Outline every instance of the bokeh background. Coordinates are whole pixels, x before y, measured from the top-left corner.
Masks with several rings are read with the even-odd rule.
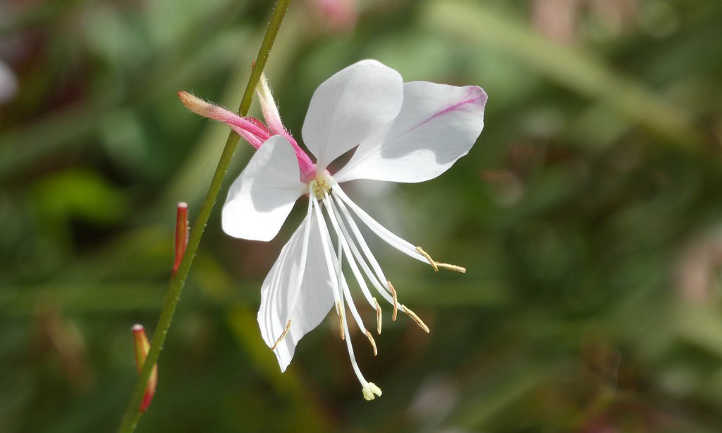
[[[301,342],[292,366],[282,376],[255,323],[261,281],[304,210],[299,205],[278,237],[270,243],[246,242],[223,236],[214,212],[160,359],[158,392],[138,431],[143,432],[696,432],[722,432],[722,313],[719,266],[722,262],[722,3],[718,0],[498,0],[474,1],[296,0],[288,13],[267,69],[287,126],[298,136],[309,98],[316,86],[335,71],[362,58],[376,58],[400,71],[405,79],[482,85],[489,94],[485,129],[473,151],[444,176],[422,184],[392,186],[358,181],[348,192],[383,223],[441,259],[468,266],[467,275],[434,272],[376,241],[375,248],[401,295],[433,328],[428,337],[407,319],[386,323],[375,359],[362,336],[354,335],[359,362],[367,377],[384,388],[381,400],[364,402],[331,316]],[[0,3],[0,432],[95,432],[115,430],[136,378],[130,326],[138,321],[153,330],[170,273],[176,201],[187,201],[194,219],[228,131],[185,110],[175,95],[182,88],[229,107],[237,108],[272,2],[231,0],[6,0]],[[226,186],[249,159],[251,147],[240,146]]]

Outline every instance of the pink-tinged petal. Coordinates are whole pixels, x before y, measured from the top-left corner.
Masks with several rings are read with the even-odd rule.
[[[301,149],[294,137],[288,132],[283,124],[276,104],[265,74],[262,74],[259,82],[256,91],[263,115],[270,131],[274,135],[282,135],[291,143],[297,156],[302,180],[307,181],[313,178],[315,174],[315,165],[303,149]]]
[[[234,237],[252,240],[270,241],[277,234],[298,197],[304,192],[306,187],[299,179],[300,175],[296,154],[288,141],[283,136],[273,136],[254,154],[246,167],[230,188],[222,212],[222,228],[225,233]]]
[[[242,117],[224,108],[207,102],[185,91],[179,91],[178,95],[183,104],[190,110],[204,117],[219,121],[226,124],[255,148],[259,149],[272,135],[283,135],[292,146],[297,157],[301,178],[305,182],[312,178],[316,171],[315,165],[303,149],[299,146],[294,138],[282,126],[276,109],[275,116],[278,118],[272,120],[270,129],[257,119],[250,117]],[[270,90],[266,89],[270,98]],[[264,108],[264,116],[267,114]],[[267,116],[272,116],[272,113]]]
[[[296,346],[303,336],[318,326],[334,304],[332,280],[324,261],[320,234],[317,224],[313,224],[313,218],[308,215],[281,251],[278,258],[264,280],[261,291],[261,303],[257,318],[263,339],[268,346],[274,349],[281,371],[285,371],[293,356]]]
[[[258,84],[256,88],[256,91],[263,116],[270,130],[275,135],[285,135],[286,131],[281,119],[280,115],[265,74],[262,73]]]
[[[403,83],[399,73],[375,60],[363,60],[347,67],[336,73],[320,85],[313,94],[303,126],[302,133],[304,141],[317,160],[317,170],[323,170],[335,159],[365,140],[384,131],[398,114],[401,107],[403,92]]]
[[[404,85],[404,99],[402,109],[386,135],[362,142],[351,159],[334,177],[339,182],[357,179],[370,179],[400,182],[421,182],[438,176],[451,167],[455,161],[468,153],[482,131],[484,123],[483,117],[487,96],[482,88],[475,86],[460,87],[426,82],[409,82]]]
[[[267,140],[270,136],[269,132],[266,128],[259,125],[256,119],[251,120],[241,117],[234,113],[224,108],[205,101],[185,91],[179,91],[178,94],[180,100],[189,110],[201,116],[225,123],[254,147],[258,149],[263,142]]]

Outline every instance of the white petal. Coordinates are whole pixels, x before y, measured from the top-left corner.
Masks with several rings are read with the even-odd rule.
[[[231,186],[222,211],[222,227],[224,232],[233,237],[254,240],[269,241],[276,235],[292,208],[295,201],[305,189],[305,185],[301,183],[297,159],[291,144],[283,136],[273,136],[265,142],[253,156],[244,170]]]
[[[370,179],[400,182],[420,182],[437,177],[453,165],[456,160],[468,153],[483,129],[483,117],[487,94],[478,86],[459,87],[427,82],[409,82],[404,85],[404,96],[402,109],[385,137],[362,142],[351,159],[334,177],[339,182],[357,179]]]
[[[257,318],[263,339],[268,347],[272,347],[283,333],[290,319],[290,330],[274,349],[281,371],[285,371],[293,356],[296,346],[303,336],[319,325],[334,304],[331,279],[323,257],[321,239],[317,225],[312,223],[313,218],[310,213],[284,247],[265,279],[261,291],[261,304]],[[307,261],[303,260],[303,247],[306,227],[309,227],[308,248]],[[303,280],[299,286],[299,277]]]
[[[318,169],[322,171],[335,159],[374,134],[382,133],[397,115],[401,107],[403,95],[403,82],[399,73],[375,60],[363,60],[347,67],[336,73],[320,85],[313,94],[302,130],[304,142],[316,157]]]

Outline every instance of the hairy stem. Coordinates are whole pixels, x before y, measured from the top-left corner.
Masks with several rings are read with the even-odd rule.
[[[239,140],[238,135],[231,131],[228,137],[222,154],[211,182],[208,192],[190,233],[190,238],[182,261],[177,272],[172,276],[157,326],[151,341],[151,347],[136,384],[118,430],[119,433],[130,433],[134,431],[143,413],[139,409],[146,385],[153,367],[157,362],[173,318],[184,285],[221,187],[226,173]],[[263,70],[289,4],[291,0],[277,0],[254,66],[250,77],[245,89],[238,113],[242,116],[246,115],[250,107],[253,93]]]

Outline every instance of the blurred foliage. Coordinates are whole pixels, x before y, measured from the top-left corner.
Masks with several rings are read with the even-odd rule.
[[[303,339],[291,368],[283,376],[260,337],[255,320],[260,283],[294,225],[289,223],[270,244],[227,239],[212,219],[160,361],[158,392],[138,431],[560,432],[719,432],[722,428],[722,320],[720,265],[722,261],[722,38],[722,1],[616,0],[359,1],[355,27],[333,26],[314,9],[316,2],[298,0],[289,13],[267,69],[288,127],[298,135],[312,90],[327,76],[360,58],[376,58],[399,70],[406,79],[482,85],[489,94],[485,129],[474,150],[443,177],[423,184],[386,187],[361,181],[349,191],[384,223],[443,259],[468,266],[468,275],[436,274],[378,244],[387,271],[404,298],[433,328],[428,337],[406,320],[386,324],[377,359],[359,348],[360,366],[385,392],[380,400],[364,403],[331,319]],[[0,4],[0,59],[18,74],[19,92],[0,111],[0,432],[94,432],[115,429],[135,379],[130,325],[139,321],[152,331],[171,267],[174,201],[189,201],[192,214],[207,187],[227,131],[184,110],[174,93],[181,88],[235,108],[268,15],[269,2],[220,0],[11,1]],[[244,146],[236,156],[236,174],[251,154]]]

